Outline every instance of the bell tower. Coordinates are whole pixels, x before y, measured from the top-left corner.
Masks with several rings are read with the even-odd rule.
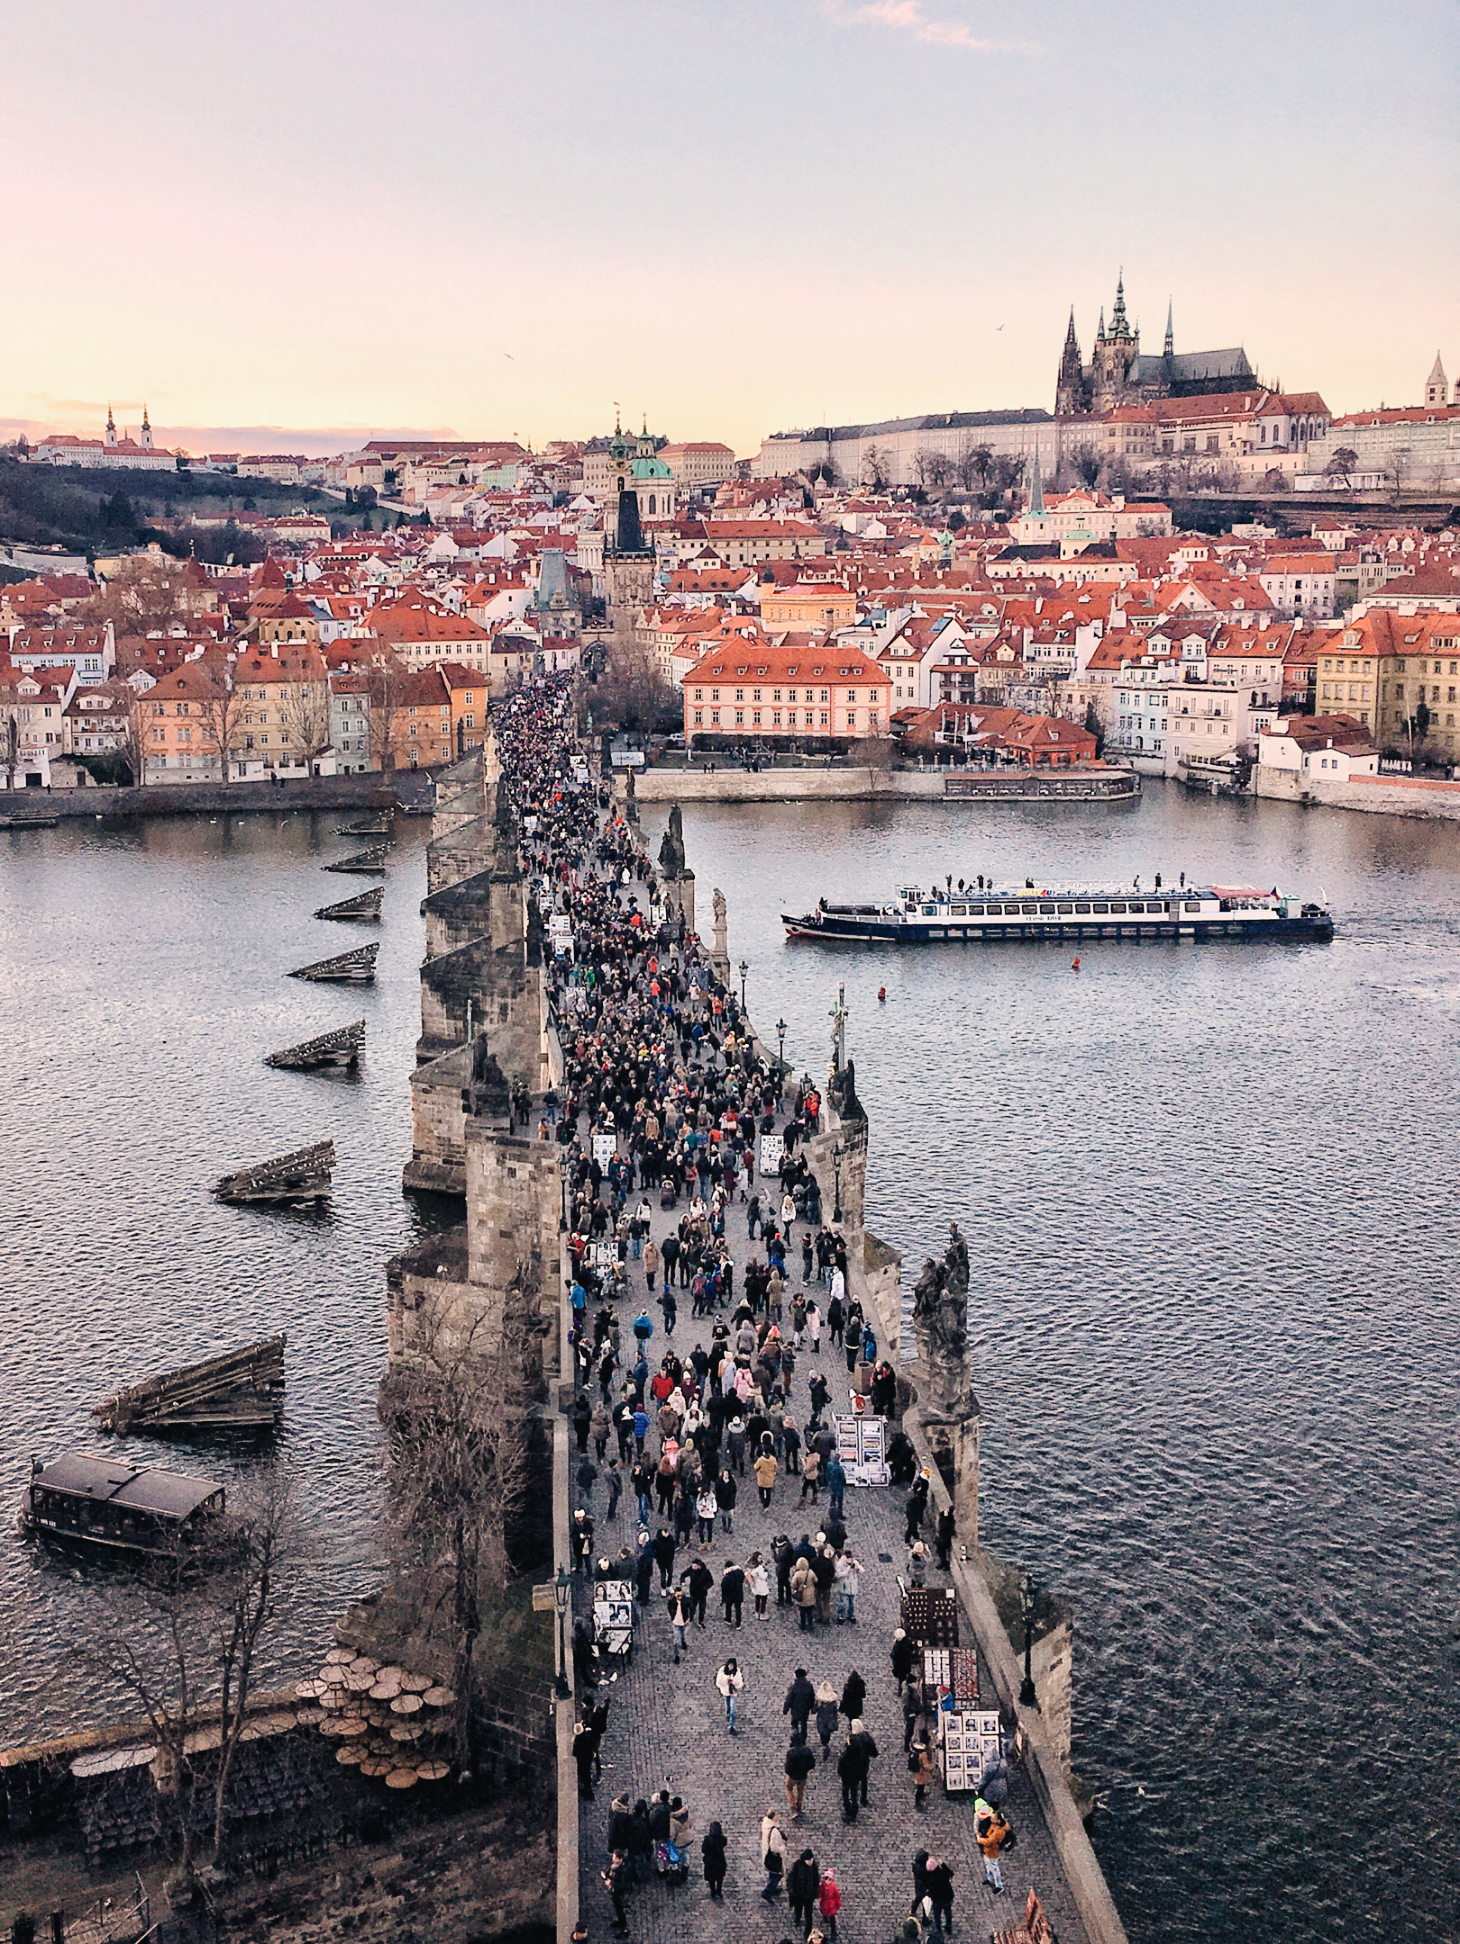
[[[1058,372],[1055,410],[1057,417],[1080,413],[1086,409],[1084,377],[1079,345],[1076,332],[1072,305]]]
[[[1444,408],[1448,401],[1448,383],[1439,351],[1425,385],[1425,405],[1427,409]]]

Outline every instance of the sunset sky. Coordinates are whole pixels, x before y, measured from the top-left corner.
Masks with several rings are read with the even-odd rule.
[[[121,422],[136,423],[144,397],[166,443],[338,451],[378,431],[412,429],[543,442],[603,430],[615,406],[675,438],[720,438],[747,454],[769,430],[922,411],[1050,405],[1070,302],[1085,351],[1120,270],[1147,349],[1158,350],[1170,295],[1179,350],[1243,344],[1265,380],[1319,390],[1334,411],[1417,401],[1437,346],[1460,377],[1457,13],[1450,0],[1232,0],[1120,7],[954,0],[435,0],[429,5],[258,0],[244,8],[160,0],[58,0],[8,17],[3,155],[10,277],[0,322],[0,432],[98,429],[110,398]]]

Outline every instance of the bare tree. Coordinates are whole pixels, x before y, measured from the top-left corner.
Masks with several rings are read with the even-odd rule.
[[[1070,465],[1076,477],[1086,489],[1092,490],[1096,487],[1103,464],[1103,457],[1092,445],[1087,442],[1072,449],[1068,456]]]
[[[965,440],[961,445],[952,467],[960,485],[967,491],[981,489],[993,466],[993,454],[989,445]]]
[[[117,573],[109,579],[103,591],[82,606],[81,617],[95,626],[111,621],[118,636],[126,634],[145,635],[185,626],[194,610],[196,580],[201,571],[193,562],[135,556],[122,563]]]
[[[874,443],[864,448],[861,456],[860,473],[860,482],[875,492],[880,492],[886,488],[891,478],[890,456]]]
[[[217,658],[204,657],[192,665],[201,684],[200,705],[203,717],[203,739],[218,761],[220,781],[226,784],[230,779],[230,768],[239,744],[239,730],[242,708],[242,697],[234,684],[231,670]]]
[[[127,764],[134,786],[145,783],[145,763],[147,751],[146,713],[143,695],[127,684],[122,684],[119,695],[120,705],[117,716],[121,726],[115,731],[117,752]]]
[[[282,697],[282,713],[287,743],[304,758],[306,768],[311,767],[314,759],[331,746],[330,695],[325,665],[316,652],[311,650],[304,654],[294,654],[285,658],[290,679]]]
[[[370,669],[369,720],[369,738],[376,767],[383,772],[395,768],[394,736],[396,719],[403,705],[404,671],[393,656],[388,655]]]
[[[470,1772],[474,1653],[480,1633],[483,1591],[495,1600],[512,1573],[508,1536],[525,1521],[534,1491],[529,1439],[521,1402],[537,1392],[529,1365],[540,1353],[532,1327],[537,1293],[520,1264],[500,1317],[467,1316],[445,1297],[412,1313],[408,1358],[381,1385],[381,1408],[391,1434],[390,1511],[398,1559],[419,1572],[428,1619],[444,1619],[452,1654],[456,1720],[456,1763],[462,1774]]]
[[[924,488],[939,488],[948,484],[953,475],[953,463],[946,454],[936,448],[920,448],[913,456],[913,468],[918,484]]]
[[[1342,446],[1334,451],[1324,469],[1325,476],[1329,478],[1342,490],[1352,490],[1351,474],[1358,469],[1358,456],[1353,448]]]
[[[214,1787],[213,1861],[216,1865],[224,1844],[226,1793],[246,1717],[260,1646],[276,1611],[275,1599],[280,1568],[302,1550],[302,1523],[296,1505],[292,1472],[270,1468],[255,1477],[235,1505],[237,1521],[226,1537],[225,1570],[209,1583],[208,1594],[213,1611],[220,1690],[220,1751]]]

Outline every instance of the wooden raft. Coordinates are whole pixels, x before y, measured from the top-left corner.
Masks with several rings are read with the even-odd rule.
[[[212,1192],[220,1200],[231,1205],[275,1202],[300,1203],[320,1200],[329,1195],[335,1155],[333,1140],[325,1140],[230,1174],[216,1183]]]
[[[122,1390],[92,1406],[92,1413],[106,1429],[121,1434],[136,1431],[155,1433],[215,1428],[262,1429],[275,1427],[283,1413],[285,1334],[281,1333],[223,1355],[154,1377]]]
[[[331,905],[316,910],[313,915],[321,919],[345,921],[375,922],[381,919],[383,895],[383,887],[373,889]]]
[[[388,845],[379,845],[356,853],[322,867],[326,872],[371,875],[386,875],[386,867],[383,861],[388,853]]]
[[[350,1024],[266,1057],[264,1063],[272,1067],[307,1071],[330,1067],[355,1068],[364,1045],[365,1023],[363,1018]]]
[[[287,976],[315,982],[374,984],[375,967],[379,946],[373,943],[294,969]]]

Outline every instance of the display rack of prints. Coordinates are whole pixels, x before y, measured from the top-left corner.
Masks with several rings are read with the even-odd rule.
[[[945,1788],[951,1793],[976,1790],[986,1770],[1002,1753],[997,1710],[965,1709],[944,1713],[942,1743]]]
[[[780,1135],[764,1134],[760,1137],[759,1169],[762,1176],[773,1175],[778,1173],[784,1152],[784,1140]]]
[[[606,1169],[616,1153],[616,1135],[608,1133],[594,1133],[593,1138],[593,1154],[600,1167]]]
[[[957,1646],[959,1642],[957,1601],[951,1589],[913,1587],[903,1594],[901,1606],[901,1623],[909,1638],[918,1644],[946,1647]]]
[[[951,1686],[955,1701],[959,1707],[971,1707],[977,1705],[979,1698],[978,1667],[976,1649],[956,1647],[950,1650]]]
[[[633,1629],[633,1600],[631,1583],[626,1581],[603,1581],[595,1588],[594,1617],[596,1640],[601,1653],[627,1658],[631,1650]]]
[[[890,1483],[890,1471],[885,1461],[886,1420],[869,1414],[835,1414],[834,1421],[838,1457],[847,1471],[849,1483],[865,1486],[884,1486]]]

